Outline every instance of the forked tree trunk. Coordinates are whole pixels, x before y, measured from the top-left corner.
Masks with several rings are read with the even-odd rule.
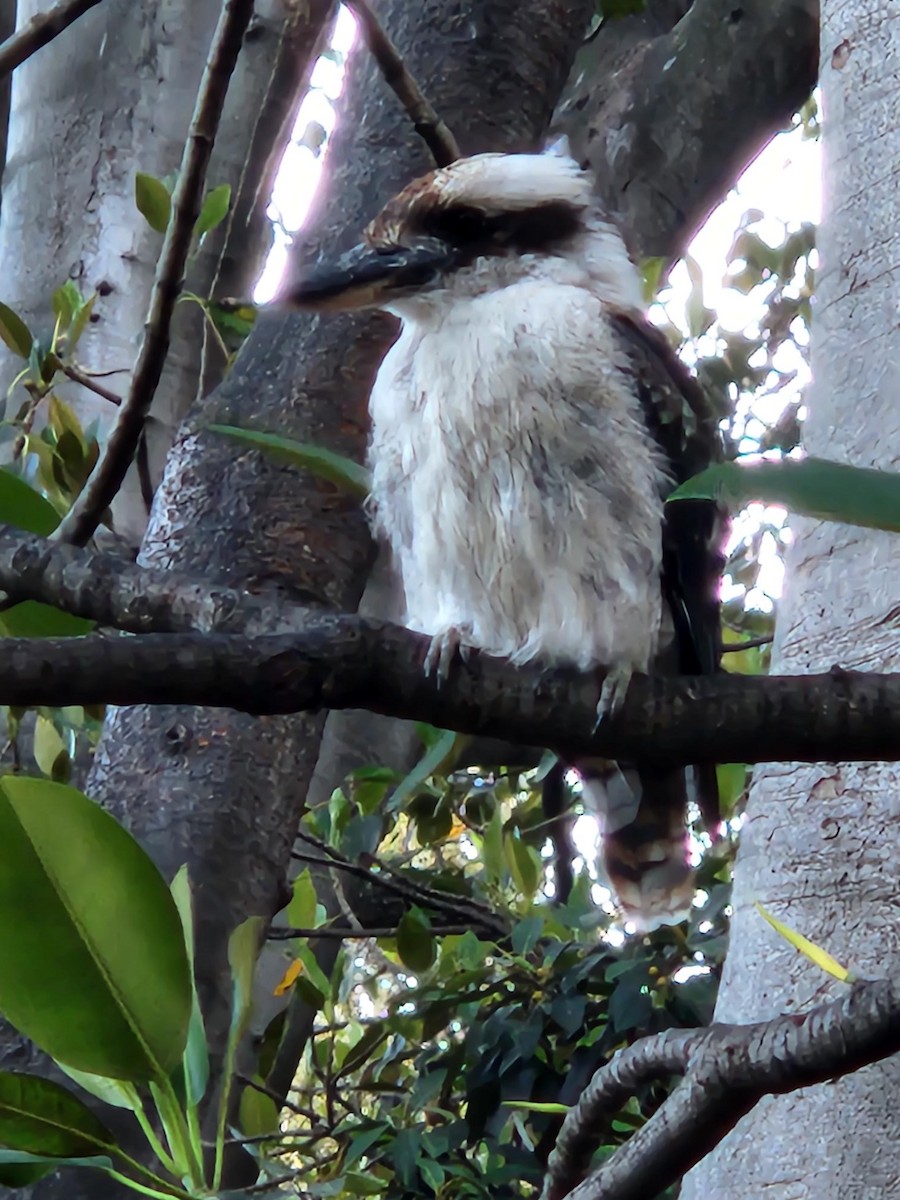
[[[821,84],[824,114],[824,210],[813,334],[814,387],[804,439],[808,453],[896,471],[900,448],[900,210],[894,165],[900,158],[900,111],[896,103],[896,80],[900,71],[900,25],[888,0],[823,0]],[[757,770],[736,868],[732,936],[716,1017],[727,1022],[750,1022],[806,1008],[842,987],[779,939],[753,908],[755,900],[865,976],[881,977],[896,971],[900,957],[897,850],[900,766],[894,764],[772,765]],[[897,1141],[900,1134],[900,1060],[894,1058],[839,1081],[765,1101],[685,1181],[682,1200],[758,1200],[763,1196],[810,1200],[898,1195]],[[800,673],[841,667],[885,671],[900,670],[900,541],[895,535],[798,519],[779,617],[773,671]]]

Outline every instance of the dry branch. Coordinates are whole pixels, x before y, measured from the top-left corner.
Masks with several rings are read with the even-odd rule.
[[[37,51],[48,44],[85,13],[98,4],[101,0],[65,0],[48,11],[37,14],[26,24],[0,45],[0,78],[5,77]]]
[[[843,1076],[900,1051],[900,985],[890,979],[856,983],[844,997],[805,1012],[745,1026],[717,1025],[697,1031],[672,1030],[644,1039],[623,1050],[597,1071],[578,1103],[567,1116],[549,1161],[542,1200],[644,1200],[671,1185],[711,1150],[764,1095],[786,1093]],[[654,1116],[598,1170],[582,1182],[593,1151],[603,1140],[605,1124],[639,1084],[676,1075],[685,1077]]]
[[[446,166],[460,157],[460,149],[451,131],[430,104],[406,66],[401,55],[379,22],[367,0],[345,0],[346,6],[358,21],[363,37],[387,84],[392,89],[410,118],[416,131],[428,147],[438,167]]]
[[[225,0],[204,70],[172,200],[172,213],[160,253],[142,345],[136,361],[128,395],[121,407],[104,454],[88,484],[56,532],[56,538],[83,546],[92,536],[120,488],[136,452],[169,350],[171,323],[180,290],[203,197],[206,174],[228,87],[254,7],[254,0]]]

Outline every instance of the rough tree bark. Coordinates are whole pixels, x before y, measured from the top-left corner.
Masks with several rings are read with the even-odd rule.
[[[900,280],[900,211],[891,166],[900,151],[900,128],[892,83],[900,66],[900,28],[885,0],[824,0],[821,75],[824,117],[825,195],[813,336],[814,389],[804,436],[808,452],[895,470],[900,444],[897,398],[900,339],[896,318]],[[716,1015],[721,1021],[748,1022],[802,1009],[842,989],[777,938],[752,908],[756,900],[866,977],[895,974],[900,950],[896,844],[900,774],[895,763],[830,766],[787,764],[757,770],[737,863],[731,945]],[[896,1057],[836,1082],[763,1102],[686,1181],[683,1200],[713,1195],[745,1200],[769,1194],[804,1200],[897,1195],[900,1184],[896,1154],[900,1065]],[[795,544],[788,557],[785,595],[779,615],[773,670],[806,673],[834,663],[863,669],[898,670],[900,654],[897,630],[896,536],[830,524],[797,521]]]

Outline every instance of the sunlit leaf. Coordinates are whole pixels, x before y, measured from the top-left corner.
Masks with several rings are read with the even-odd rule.
[[[216,424],[209,427],[213,432],[218,432],[267,452],[280,460],[304,469],[334,484],[347,493],[363,498],[369,494],[371,479],[369,470],[352,460],[321,447],[303,443],[278,435]]]
[[[738,461],[714,465],[682,484],[669,497],[670,502],[694,499],[714,499],[736,512],[752,501],[782,505],[794,512],[820,519],[900,533],[900,473],[857,467],[815,458],[800,461],[742,463]]]
[[[163,181],[151,175],[137,171],[135,178],[135,200],[138,209],[152,229],[160,233],[165,233],[169,223],[171,212],[171,195]]]
[[[825,950],[777,919],[760,902],[755,902],[755,906],[761,915],[786,941],[803,954],[818,967],[842,982],[853,983],[857,977]]]
[[[76,789],[41,779],[6,777],[0,780],[0,1009],[17,1029],[54,1057],[81,1071],[134,1082],[164,1077],[178,1064],[185,1045],[191,998],[188,964],[177,909],[157,868],[133,838],[112,817]]]
[[[502,1101],[503,1107],[509,1107],[529,1111],[556,1114],[566,1114],[569,1110],[568,1106],[562,1104],[550,1102],[535,1102],[524,1100]]]

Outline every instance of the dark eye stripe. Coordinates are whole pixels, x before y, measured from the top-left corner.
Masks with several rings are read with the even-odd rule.
[[[468,254],[505,254],[512,250],[521,253],[548,251],[567,241],[583,228],[582,211],[563,201],[551,201],[530,209],[490,215],[473,206],[462,205],[432,206],[416,215],[415,233],[436,238]]]

